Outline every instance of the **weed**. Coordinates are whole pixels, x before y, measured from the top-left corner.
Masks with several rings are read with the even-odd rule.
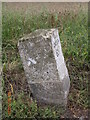
[[[88,59],[88,37],[87,14],[83,12],[79,12],[78,14],[69,13],[65,13],[65,15],[55,14],[51,14],[47,12],[46,11],[39,14],[38,16],[34,15],[33,16],[28,14],[26,16],[18,12],[7,11],[3,9],[2,22],[2,39],[3,39],[2,43],[2,47],[3,47],[2,51],[3,57],[2,55],[3,69],[3,84],[4,88],[3,101],[3,116],[6,117],[52,117],[56,117],[60,116],[60,110],[59,113],[52,109],[47,107],[48,108],[41,109],[43,108],[38,108],[37,103],[35,102],[30,103],[30,100],[28,96],[25,103],[24,99],[25,95],[21,95],[20,91],[19,93],[19,80],[22,83],[24,77],[22,75],[24,72],[19,54],[17,47],[17,43],[19,38],[23,36],[25,34],[27,34],[37,29],[45,29],[54,27],[55,28],[57,27],[59,31],[60,38],[63,52],[65,58],[66,64],[68,68],[71,82],[71,87],[69,97],[69,102],[74,103],[79,107],[86,108],[88,107],[88,101],[87,97],[88,89],[88,76],[87,78],[89,68]],[[18,92],[17,93],[17,97],[15,97],[15,92],[14,93],[11,105],[11,114],[12,115],[8,116],[7,109],[7,94],[6,94],[8,83],[7,81],[11,82],[14,87],[15,83],[14,91]],[[22,84],[20,87],[24,88],[24,84],[22,87]],[[24,89],[23,92],[24,94]]]

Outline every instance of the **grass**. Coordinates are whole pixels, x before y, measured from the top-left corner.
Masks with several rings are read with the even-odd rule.
[[[23,117],[21,118],[38,118],[42,117],[44,118],[48,117],[51,118],[55,118],[59,117],[59,113],[63,111],[59,111],[58,109],[57,113],[54,107],[52,109],[49,107],[43,107],[45,108],[38,107],[37,103],[35,102],[37,101],[33,101],[31,102],[29,98],[27,97],[29,96],[26,96],[26,100],[24,100],[24,96],[25,98],[24,94],[20,94],[18,97],[18,103],[17,100],[13,99],[12,104],[11,102],[11,107],[12,111],[10,115],[8,115],[8,112],[6,112],[8,108],[7,105],[8,107],[8,102],[6,102],[7,96],[8,95],[4,96],[4,97],[3,101],[5,102],[4,107],[4,119],[5,117],[12,118],[10,117],[14,118],[13,117],[19,118]]]
[[[38,16],[34,16],[27,14],[26,16],[18,12],[14,13],[13,11],[5,11],[3,8],[2,23],[2,39],[3,39],[2,43],[3,49],[2,48],[3,57],[2,55],[3,69],[3,81],[2,79],[3,85],[3,116],[6,117],[56,117],[63,115],[61,111],[57,112],[54,108],[54,110],[49,107],[45,108],[38,108],[38,105],[34,102],[30,103],[29,93],[27,87],[28,87],[25,78],[25,76],[23,68],[19,54],[17,46],[18,39],[24,35],[29,33],[37,29],[43,28],[44,29],[55,27],[57,27],[59,31],[60,38],[62,46],[62,48],[66,63],[69,72],[71,83],[70,92],[68,98],[68,107],[71,109],[74,105],[74,108],[81,110],[82,109],[87,109],[88,107],[88,73],[89,69],[88,56],[88,25],[87,23],[88,19],[87,15],[88,14],[83,11],[79,11],[79,13],[71,13],[66,11],[64,14],[51,14],[45,11],[46,12],[41,12]],[[11,115],[9,116],[8,115],[7,111],[8,107],[7,102],[7,92],[10,88],[9,84],[10,82],[13,86],[14,91],[11,106]],[[27,99],[25,101],[24,98],[26,95]],[[23,94],[20,93],[22,92]]]

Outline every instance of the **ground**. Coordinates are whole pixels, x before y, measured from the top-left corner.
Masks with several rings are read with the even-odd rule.
[[[3,48],[3,76],[4,92],[7,97],[7,92],[10,88],[9,83],[11,83],[13,87],[14,92],[13,94],[14,100],[18,100],[18,94],[19,94],[23,91],[24,95],[29,96],[30,92],[22,65],[17,46],[18,39],[25,34],[29,33],[39,28],[43,28],[58,27],[62,46],[64,55],[65,57],[66,64],[69,72],[71,84],[68,100],[67,108],[63,114],[59,116],[61,116],[61,118],[74,118],[83,117],[87,118],[88,114],[88,75],[89,67],[87,59],[88,54],[87,51],[88,40],[87,35],[88,37],[87,26],[87,20],[88,4],[86,3],[34,3],[3,3],[3,33],[3,42],[2,40]],[[26,102],[30,100],[28,96]],[[45,13],[47,12],[51,13],[49,14]],[[44,11],[43,15],[42,11]],[[3,105],[5,101],[6,100],[4,100]],[[6,105],[4,105],[3,110],[5,106]],[[25,99],[24,102],[22,103],[25,103]],[[82,10],[81,12],[79,11]],[[21,16],[18,15],[20,14]]]

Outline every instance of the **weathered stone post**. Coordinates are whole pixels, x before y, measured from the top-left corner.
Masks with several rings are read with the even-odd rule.
[[[45,29],[40,29],[20,39],[18,43],[18,46],[20,54],[23,64],[25,72],[28,82],[29,86],[34,98],[40,103],[50,104],[57,105],[66,106],[67,102],[67,96],[69,92],[70,82],[69,76],[68,73],[64,59],[61,47],[60,39],[59,37],[58,30],[56,29],[51,29],[43,30]]]

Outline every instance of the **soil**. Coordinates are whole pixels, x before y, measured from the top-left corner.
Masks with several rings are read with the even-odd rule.
[[[56,3],[51,2],[50,4],[50,2],[46,3],[42,3],[38,2],[36,3],[28,2],[30,3],[25,2],[27,3],[22,2],[18,3],[17,2],[13,3],[3,3],[5,9],[9,10],[14,11],[22,12],[24,14],[31,13],[36,14],[34,13],[39,13],[39,12],[47,10],[48,11],[52,13],[62,12],[69,11],[77,12],[81,9],[85,11],[89,10],[88,9],[88,3],[79,3],[65,2],[66,3],[62,2],[58,2],[60,3],[54,2]]]

